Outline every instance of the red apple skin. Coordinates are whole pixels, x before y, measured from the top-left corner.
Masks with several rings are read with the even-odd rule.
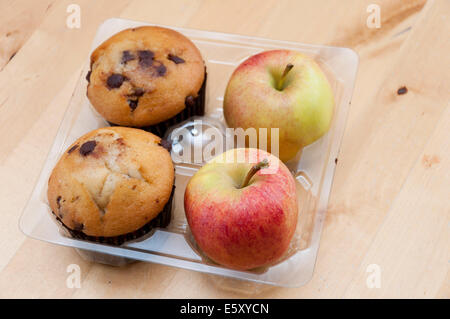
[[[246,163],[217,163],[213,160],[196,173],[187,186],[184,199],[185,213],[192,233],[198,245],[205,254],[215,262],[233,269],[246,270],[269,265],[277,261],[287,250],[296,228],[297,223],[298,207],[295,181],[288,169],[278,158],[264,151],[253,149],[257,155]],[[279,165],[274,174],[263,174],[265,169],[258,171],[251,180],[248,186],[240,189],[236,187],[239,182],[230,177],[230,173],[242,180],[250,168],[265,158],[269,160],[269,169]],[[246,156],[249,149],[236,149],[228,152],[246,152]]]

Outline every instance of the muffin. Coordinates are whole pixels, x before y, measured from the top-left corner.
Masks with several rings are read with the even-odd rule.
[[[169,152],[160,138],[148,132],[139,129],[120,127],[107,127],[92,131],[81,137],[70,146],[61,157],[52,172],[48,182],[48,200],[52,213],[72,237],[93,241],[119,245],[125,241],[137,238],[147,233],[154,227],[165,227],[170,221],[171,207],[174,185],[174,167]]]
[[[167,128],[192,116],[204,114],[204,99],[206,79],[205,65],[199,50],[190,40],[180,33],[170,29],[153,26],[144,26],[125,30],[114,35],[103,43],[92,53],[90,63],[91,69],[86,78],[88,82],[87,95],[92,105],[110,124],[123,126],[140,127],[162,136]]]

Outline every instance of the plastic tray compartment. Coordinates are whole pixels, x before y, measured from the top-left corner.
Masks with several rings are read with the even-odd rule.
[[[229,78],[236,67],[248,57],[261,51],[280,48],[296,50],[312,57],[320,64],[329,79],[335,95],[335,110],[331,128],[325,136],[303,150],[301,154],[287,164],[296,180],[299,199],[299,215],[297,228],[288,252],[278,263],[267,268],[250,271],[238,271],[225,268],[210,261],[199,251],[191,235],[184,215],[183,198],[187,182],[202,164],[176,161],[176,188],[171,223],[167,228],[157,229],[145,238],[117,247],[73,239],[65,235],[52,219],[46,196],[48,177],[61,154],[75,139],[96,128],[108,126],[105,120],[94,111],[85,94],[87,82],[85,78],[89,65],[87,61],[79,80],[42,171],[20,221],[20,227],[25,234],[33,238],[75,248],[86,258],[93,261],[122,266],[131,260],[138,260],[167,265],[207,273],[278,286],[297,287],[306,283],[312,276],[324,221],[340,143],[342,138],[358,65],[358,58],[354,51],[346,48],[333,47],[272,40],[228,34],[172,27],[167,26],[184,34],[196,44],[204,57],[208,73],[206,97],[206,113],[204,117],[197,117],[170,129],[167,137],[173,141],[172,158],[176,157],[181,147],[175,136],[180,126],[187,127],[193,146],[198,147],[202,145],[201,127],[197,120],[202,120],[201,126],[214,127],[221,132],[225,132],[225,124],[222,111],[223,95]],[[121,19],[109,19],[100,26],[92,45],[92,50],[113,34],[127,28],[152,24]]]

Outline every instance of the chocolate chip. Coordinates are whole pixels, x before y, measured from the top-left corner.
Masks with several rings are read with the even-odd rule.
[[[187,107],[191,107],[195,106],[195,99],[194,97],[190,95],[191,96],[187,96],[185,100],[185,104]]]
[[[176,64],[184,63],[185,61],[185,60],[175,55],[169,54],[167,58],[172,61]]]
[[[404,86],[400,87],[397,91],[397,94],[400,95],[406,94],[408,91],[408,89]]]
[[[77,144],[73,146],[68,150],[68,152],[66,153],[70,154],[71,153],[78,148],[78,144]]]
[[[166,68],[164,65],[164,64],[161,63],[157,68],[156,66],[156,71],[158,76],[163,76],[166,72],[167,69]]]
[[[74,222],[74,230],[77,231],[82,231],[84,228],[84,224],[76,222],[75,220]]]
[[[122,64],[126,64],[127,62],[135,59],[135,56],[134,55],[129,52],[131,51],[125,50],[122,55],[122,61],[121,59]]]
[[[172,145],[169,141],[162,139],[161,139],[159,143],[159,145],[166,149],[166,150],[170,152],[171,150]]]
[[[86,142],[81,146],[79,151],[82,156],[86,156],[92,152],[95,148],[97,143],[95,142],[97,141],[89,141],[87,142]]]
[[[126,79],[123,75],[119,74],[113,74],[109,76],[107,80],[107,84],[109,88],[119,88]]]
[[[153,59],[141,59],[143,60],[139,60],[139,65],[142,67],[148,67],[152,66],[153,62]]]
[[[138,53],[139,58],[142,59],[153,59],[154,57],[154,52],[153,52],[149,50],[139,50]]]
[[[148,67],[152,65],[153,64],[154,54],[152,51],[148,50],[140,50],[139,52],[138,50],[139,64],[144,67]]]
[[[336,157],[335,159],[335,164],[339,163],[338,162],[338,159]]]
[[[93,71],[89,70],[86,76],[87,83],[88,81],[90,84],[90,80],[91,72]]]
[[[145,90],[141,88],[133,88],[131,92],[125,96],[132,98],[132,100],[138,100],[144,93],[145,95]]]
[[[127,100],[129,106],[132,110],[133,112],[138,106],[138,99],[134,100],[130,99]]]
[[[63,197],[59,196],[56,198],[56,200],[58,211],[61,207],[60,202],[62,198]]]
[[[139,97],[141,97],[145,92],[145,90],[141,88],[134,88],[133,95]]]

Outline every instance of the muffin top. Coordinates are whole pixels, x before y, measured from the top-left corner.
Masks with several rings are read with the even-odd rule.
[[[153,26],[145,26],[124,30],[114,35],[99,46],[91,55],[91,69],[87,76],[88,83],[87,94],[89,99],[94,107],[106,120],[119,125],[141,127],[157,124],[174,116],[185,108],[186,102],[196,97],[203,83],[205,74],[205,67],[200,52],[190,40],[180,33],[170,29]]]
[[[48,199],[51,209],[67,228],[85,233],[90,236],[112,237],[126,234],[137,230],[149,222],[161,212],[170,197],[174,180],[174,167],[168,150],[163,146],[160,138],[143,130],[120,127],[108,127],[95,130],[81,137],[70,146],[61,157],[53,170],[48,183]]]

